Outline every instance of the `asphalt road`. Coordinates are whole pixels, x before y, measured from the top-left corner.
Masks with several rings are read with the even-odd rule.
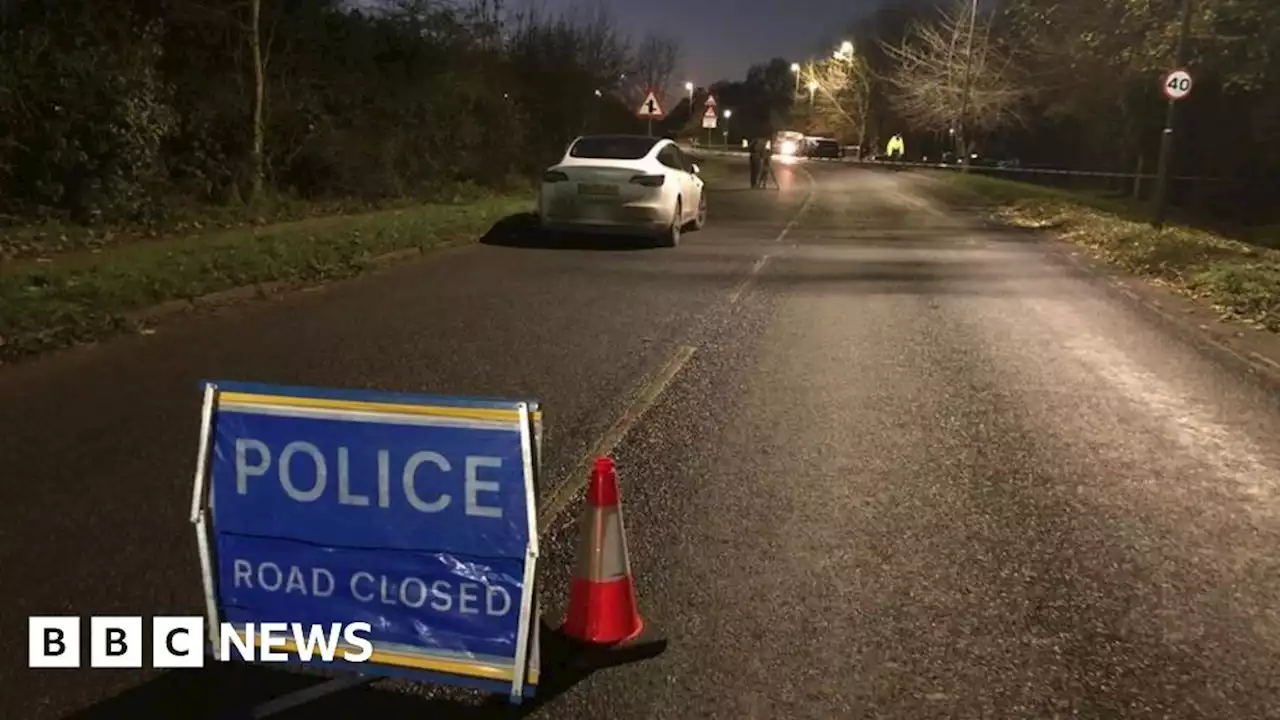
[[[137,337],[0,371],[0,579],[2,636],[24,639],[29,614],[198,613],[199,593],[193,537],[185,521],[197,431],[198,380],[209,377],[470,394],[537,396],[547,407],[550,492],[620,416],[634,418],[614,453],[621,469],[630,556],[648,632],[640,649],[583,661],[546,634],[546,675],[538,701],[518,712],[541,718],[759,717],[868,718],[1280,718],[1280,404],[1273,386],[1185,338],[1031,235],[990,229],[932,199],[927,180],[914,175],[814,165],[811,173],[779,168],[780,191],[751,191],[732,182],[711,196],[712,224],[674,250],[529,247],[513,229],[491,244],[464,248],[331,288],[196,318]],[[58,718],[210,717],[229,697],[251,699],[309,682],[277,671],[212,670],[200,672],[28,671],[20,650],[0,660],[0,718]],[[489,717],[513,712],[465,693],[383,683],[287,716]],[[546,535],[543,600],[552,625],[559,619],[573,562],[575,502]],[[673,358],[687,358],[646,413],[629,416],[628,405]]]

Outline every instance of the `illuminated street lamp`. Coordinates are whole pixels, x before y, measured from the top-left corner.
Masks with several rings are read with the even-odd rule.
[[[800,63],[792,63],[790,66],[790,70],[795,76],[795,88],[794,95],[798,95],[799,91],[801,67]]]
[[[692,110],[694,95],[694,84],[691,82],[685,82],[685,88],[689,97],[689,101],[690,111],[692,114]]]
[[[814,103],[816,90],[818,89],[819,83],[815,80],[811,80],[808,84],[807,88],[809,91],[810,97],[810,101],[811,105]]]

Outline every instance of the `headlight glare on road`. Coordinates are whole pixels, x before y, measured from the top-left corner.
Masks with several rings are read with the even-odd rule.
[[[793,141],[787,140],[780,143],[779,148],[780,155],[791,156],[795,154],[796,150],[796,143]]]

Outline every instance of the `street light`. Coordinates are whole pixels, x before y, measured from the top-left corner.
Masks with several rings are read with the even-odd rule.
[[[692,113],[693,100],[694,96],[694,84],[691,82],[685,82],[685,88],[688,93],[689,99],[690,113]]]
[[[814,103],[816,90],[819,88],[819,83],[815,80],[811,80],[807,86],[810,96],[810,101],[811,105]]]
[[[800,63],[792,63],[790,66],[790,70],[795,76],[795,88],[794,95],[798,95],[799,91],[801,67]]]
[[[731,109],[725,109],[723,112],[723,117],[725,121],[725,127],[724,131],[725,143],[727,147],[729,135],[729,120],[732,116],[733,112]]]

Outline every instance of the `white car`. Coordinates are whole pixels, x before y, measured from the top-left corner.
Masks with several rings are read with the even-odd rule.
[[[672,140],[633,135],[592,135],[578,138],[571,143],[563,159],[544,173],[538,200],[538,213],[541,226],[548,231],[578,231],[625,234],[640,234],[654,237],[665,246],[676,247],[684,229],[701,229],[706,222],[707,201],[698,167]]]

